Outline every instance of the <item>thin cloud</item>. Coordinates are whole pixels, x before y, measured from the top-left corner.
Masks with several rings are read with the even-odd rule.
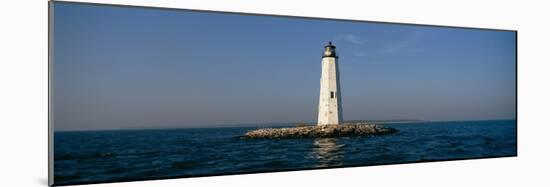
[[[336,38],[340,40],[341,40],[354,44],[361,45],[365,43],[365,40],[356,35],[350,34],[344,34],[346,35],[341,35]]]
[[[364,57],[369,55],[369,53],[364,51],[353,51],[352,54],[353,56],[360,57]]]
[[[418,48],[418,44],[428,35],[432,33],[430,32],[422,32],[418,31],[412,33],[406,38],[400,41],[395,42],[387,44],[381,48],[381,52],[386,54],[398,52],[403,52],[414,53],[423,51],[422,49]]]

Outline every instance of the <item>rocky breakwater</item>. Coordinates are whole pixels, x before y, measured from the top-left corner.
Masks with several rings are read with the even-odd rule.
[[[339,137],[362,136],[384,135],[398,132],[398,130],[393,128],[381,126],[381,125],[362,123],[346,123],[339,125],[326,125],[304,126],[299,127],[279,128],[262,128],[254,130],[249,131],[241,138],[318,138]]]

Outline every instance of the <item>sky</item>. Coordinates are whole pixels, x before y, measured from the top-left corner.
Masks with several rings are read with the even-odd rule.
[[[344,120],[375,120],[408,119],[438,121],[516,119],[516,32],[504,31],[329,20],[144,8],[106,6],[55,2],[54,7],[53,24],[53,104],[54,126],[55,131],[142,128],[172,128],[226,126],[238,124],[257,124],[316,121],[323,46],[329,41],[333,42],[339,55],[340,80]]]

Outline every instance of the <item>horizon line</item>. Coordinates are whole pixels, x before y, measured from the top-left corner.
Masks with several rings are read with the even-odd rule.
[[[292,124],[297,125],[295,124],[304,123],[310,125],[315,125],[317,122],[272,122],[268,123],[261,123],[263,124],[255,123],[238,123],[218,124],[214,124],[206,126],[202,126],[198,125],[197,126],[179,127],[132,127],[124,128],[100,129],[87,129],[77,130],[73,129],[65,130],[54,130],[54,132],[72,132],[95,131],[115,131],[138,130],[156,130],[179,129],[197,129],[228,128],[251,127],[283,127]],[[483,121],[500,121],[517,120],[517,118],[507,118],[503,119],[478,119],[456,120],[422,120],[410,119],[382,120],[348,120],[343,122],[368,122],[384,124],[401,123],[401,124],[408,123],[420,123],[424,122],[428,123],[439,122],[460,122]]]

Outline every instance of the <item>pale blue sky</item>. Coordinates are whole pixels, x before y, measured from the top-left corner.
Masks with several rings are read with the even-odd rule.
[[[102,6],[56,2],[54,6],[54,108],[55,130],[78,130],[151,127],[193,127],[220,124],[316,121],[322,48],[329,40],[336,44],[340,57],[340,64],[343,108],[345,120],[376,119],[467,120],[490,119],[515,119],[516,99],[516,37],[515,32],[374,23],[200,12],[173,10]]]

